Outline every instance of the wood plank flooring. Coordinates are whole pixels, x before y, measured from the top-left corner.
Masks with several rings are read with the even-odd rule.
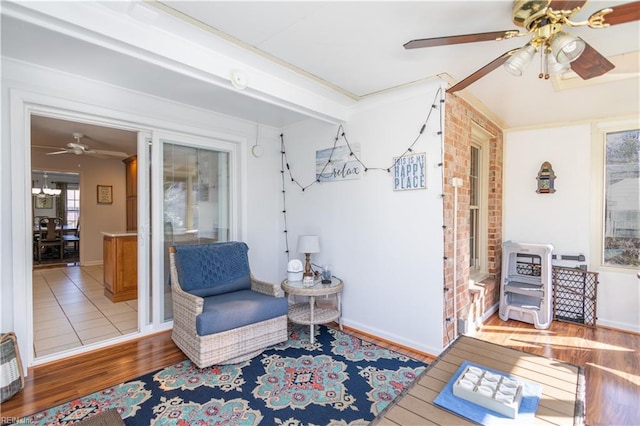
[[[531,325],[512,320],[504,322],[494,314],[476,334],[478,338],[517,349],[583,366],[585,370],[586,384],[586,424],[591,426],[602,425],[640,425],[640,335],[603,328],[594,329],[568,323],[554,322],[549,330],[536,330]],[[25,389],[0,406],[0,416],[4,419],[9,417],[20,418],[44,409],[161,368],[185,359],[184,354],[172,343],[169,331],[146,338],[33,368],[26,380]],[[381,346],[411,355],[429,363],[433,358],[367,335],[349,331]]]

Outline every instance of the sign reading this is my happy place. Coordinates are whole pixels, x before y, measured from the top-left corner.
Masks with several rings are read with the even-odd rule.
[[[393,177],[394,187],[394,191],[410,190],[417,189],[426,189],[426,153],[419,153],[396,158],[394,158],[394,173]]]
[[[316,179],[322,182],[328,182],[341,180],[360,179],[362,172],[361,165],[356,158],[360,153],[360,148],[359,144],[351,144],[351,149],[347,146],[337,146],[330,148],[316,151]],[[352,151],[355,155],[350,155]]]

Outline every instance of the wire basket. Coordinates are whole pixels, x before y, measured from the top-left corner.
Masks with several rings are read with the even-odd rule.
[[[16,335],[12,332],[1,334],[0,343],[0,364],[2,377],[0,378],[2,385],[0,389],[0,403],[9,399],[24,388],[24,376],[18,349]]]

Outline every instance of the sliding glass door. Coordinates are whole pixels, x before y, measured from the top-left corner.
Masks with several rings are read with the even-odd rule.
[[[156,262],[162,267],[152,269],[156,274],[156,278],[152,282],[161,283],[162,291],[155,292],[159,296],[154,298],[154,305],[160,321],[168,321],[173,318],[170,286],[169,247],[175,244],[196,244],[212,242],[227,241],[235,237],[236,222],[233,215],[235,202],[234,162],[236,158],[234,145],[220,141],[189,138],[182,136],[166,137],[162,135],[154,138],[158,147],[157,152],[152,148],[152,155],[162,167],[152,172],[152,179],[161,185],[152,184],[157,191],[157,202],[152,204],[152,229],[161,229],[162,233],[153,233],[154,248],[161,248],[162,253],[157,253]]]

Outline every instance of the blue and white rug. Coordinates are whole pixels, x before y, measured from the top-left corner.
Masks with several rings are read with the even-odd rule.
[[[290,326],[288,341],[272,347],[250,361],[232,365],[220,365],[198,370],[189,360],[35,414],[25,419],[29,424],[48,425],[69,425],[114,407],[127,425],[363,425],[367,424],[413,381],[427,367],[424,363],[328,327],[316,327],[316,341],[312,346],[309,342],[309,326]]]

